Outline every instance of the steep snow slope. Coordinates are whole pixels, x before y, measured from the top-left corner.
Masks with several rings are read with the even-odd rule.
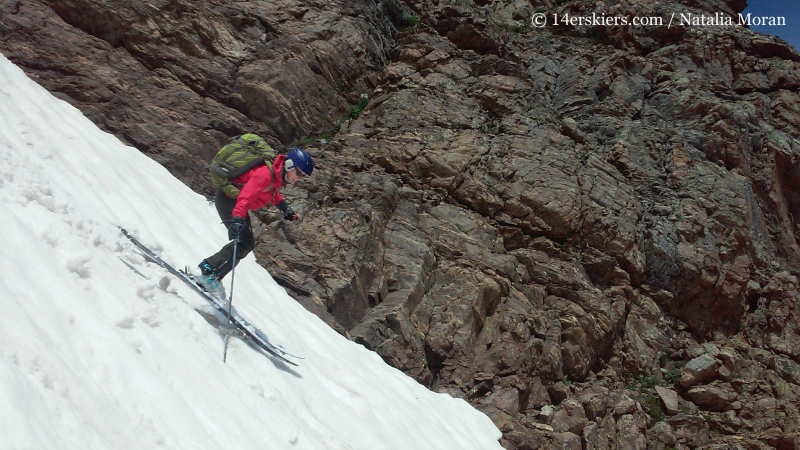
[[[0,448],[120,448],[397,449],[499,449],[500,433],[487,417],[460,400],[431,392],[383,362],[377,355],[339,336],[289,297],[250,256],[237,268],[235,304],[239,312],[282,344],[305,355],[299,367],[290,367],[233,338],[226,365],[222,363],[222,335],[194,310],[206,307],[202,299],[160,268],[143,260],[116,228],[121,225],[174,265],[195,264],[225,243],[225,233],[212,206],[173,177],[161,166],[99,129],[68,104],[53,97],[0,54],[0,360]]]

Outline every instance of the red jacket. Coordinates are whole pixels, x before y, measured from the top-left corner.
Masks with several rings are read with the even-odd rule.
[[[232,213],[233,217],[239,217],[246,218],[249,211],[257,210],[269,204],[274,206],[281,202],[283,198],[279,191],[282,186],[283,180],[281,174],[286,158],[282,153],[274,159],[271,167],[264,165],[251,170],[242,175],[231,180],[234,183],[243,184]]]

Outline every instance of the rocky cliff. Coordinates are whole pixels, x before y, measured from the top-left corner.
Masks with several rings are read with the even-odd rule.
[[[622,1],[615,4],[580,0],[322,1],[286,0],[271,2],[169,1],[1,0],[0,5],[0,51],[46,88],[80,109],[98,125],[156,159],[200,193],[212,193],[204,165],[229,135],[257,131],[281,148],[298,143],[309,149],[318,164],[314,176],[285,193],[305,219],[301,224],[282,224],[273,210],[258,213],[261,231],[255,256],[296,299],[335,328],[432,389],[466,399],[491,417],[504,433],[503,444],[508,449],[800,448],[800,177],[800,55],[780,40],[741,27],[604,25],[534,27],[533,15],[669,17],[673,13],[737,15],[747,5],[742,0]]]

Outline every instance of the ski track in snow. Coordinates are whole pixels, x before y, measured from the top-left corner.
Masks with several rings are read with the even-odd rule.
[[[71,106],[53,97],[0,54],[0,249],[0,297],[3,308],[0,331],[0,449],[268,448],[273,449],[499,449],[500,433],[488,418],[461,400],[431,392],[383,362],[379,356],[342,337],[294,302],[250,256],[237,267],[235,307],[242,315],[277,342],[306,356],[292,368],[235,338],[230,341],[227,364],[222,364],[222,335],[194,310],[211,311],[204,300],[161,268],[146,261],[118,231],[120,225],[177,268],[195,264],[225,244],[225,233],[212,206],[169,174],[164,168],[96,127]]]

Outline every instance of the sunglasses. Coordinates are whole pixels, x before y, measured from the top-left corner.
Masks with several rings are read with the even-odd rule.
[[[306,174],[298,168],[296,167],[294,167],[296,175],[298,178],[299,179],[305,178]]]

